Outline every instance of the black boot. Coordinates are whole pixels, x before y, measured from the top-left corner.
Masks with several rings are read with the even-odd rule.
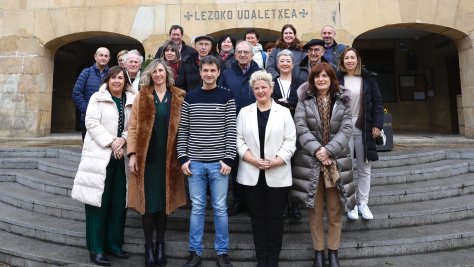
[[[340,265],[339,266],[338,254],[338,250],[332,250],[328,249],[328,255],[329,263],[329,267],[339,267]]]
[[[145,245],[145,266],[148,267],[154,267],[156,264],[154,253],[154,249],[153,244],[149,245]]]
[[[312,267],[325,267],[325,257],[324,250],[320,251],[315,250],[315,256]]]
[[[111,266],[110,261],[109,261],[104,253],[96,253],[90,252],[90,258],[93,263],[100,266]]]
[[[157,266],[164,267],[167,263],[167,258],[165,252],[165,243],[158,243],[157,241],[155,249],[156,261]]]

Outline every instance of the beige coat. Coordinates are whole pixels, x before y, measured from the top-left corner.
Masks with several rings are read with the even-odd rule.
[[[71,194],[72,198],[89,205],[100,207],[105,184],[106,173],[106,169],[111,157],[112,149],[108,146],[116,139],[117,135],[119,113],[116,105],[110,93],[107,89],[106,84],[103,84],[98,91],[92,95],[87,108],[85,120],[85,124],[87,131],[84,141],[81,158]],[[133,102],[135,97],[135,93],[131,87],[126,88],[126,102],[124,112],[125,119],[124,124],[123,138],[127,139],[127,135],[128,120]]]
[[[137,163],[139,169],[137,174],[129,172],[129,190],[128,199],[129,207],[134,209],[143,215],[145,211],[144,171],[148,147],[152,133],[153,125],[155,117],[155,109],[153,91],[154,87],[142,87],[137,98],[134,102],[130,118],[130,125],[128,130],[127,154],[136,153]],[[184,177],[180,169],[180,164],[177,158],[176,139],[181,113],[181,107],[184,100],[185,92],[177,87],[171,87],[171,105],[168,129],[166,165],[166,213],[169,214],[181,206],[186,204]]]
[[[265,158],[271,158],[280,157],[286,164],[265,171],[266,184],[270,187],[287,187],[292,185],[291,159],[296,149],[296,132],[294,123],[289,110],[272,100],[272,105],[266,127],[265,134],[264,152]],[[244,185],[255,186],[258,181],[260,170],[251,164],[241,159],[248,149],[255,157],[260,157],[260,146],[257,116],[257,105],[255,103],[241,109],[237,119],[237,148],[240,159],[238,171],[237,182]]]

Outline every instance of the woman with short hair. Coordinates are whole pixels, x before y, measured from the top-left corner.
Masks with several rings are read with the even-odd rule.
[[[250,83],[257,102],[241,109],[237,119],[237,148],[240,159],[238,170],[237,182],[243,186],[246,196],[247,204],[252,226],[256,256],[258,262],[257,266],[278,266],[279,255],[281,250],[284,221],[282,211],[288,197],[288,190],[292,183],[291,164],[291,157],[296,149],[295,145],[296,139],[295,127],[289,110],[273,101],[271,97],[273,89],[272,75],[264,71],[258,71],[251,74]]]

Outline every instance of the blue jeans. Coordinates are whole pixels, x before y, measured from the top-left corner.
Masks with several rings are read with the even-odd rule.
[[[228,180],[228,175],[224,175],[220,173],[221,165],[219,162],[215,162],[209,163],[197,161],[191,161],[190,166],[190,170],[192,174],[188,179],[190,198],[192,202],[192,209],[190,219],[190,224],[189,241],[190,251],[194,251],[201,256],[203,249],[202,241],[204,228],[206,203],[206,193],[207,185],[210,184],[211,198],[214,214],[215,234],[215,249],[218,255],[223,254],[228,252],[229,237],[228,228],[227,200]]]

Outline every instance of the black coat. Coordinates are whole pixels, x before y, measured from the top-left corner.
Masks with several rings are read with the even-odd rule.
[[[289,96],[287,100],[288,103],[281,102],[278,100],[283,97],[281,92],[280,85],[278,81],[278,78],[273,79],[274,85],[272,97],[277,103],[288,108],[289,108],[290,111],[293,118],[294,117],[295,109],[298,102],[298,98],[297,91],[300,86],[302,82],[292,77],[290,88],[290,92]]]
[[[202,86],[202,82],[200,74],[198,60],[199,56],[197,50],[193,54],[182,58],[181,63],[179,67],[177,80],[175,86],[186,91],[187,92],[194,89]],[[222,70],[223,63],[218,57],[219,65],[221,74]],[[217,56],[211,53],[208,55]]]
[[[302,83],[307,82],[308,76],[309,78],[310,69],[308,65],[309,58],[307,55],[299,64],[295,66],[292,72],[292,76],[296,79],[297,79]],[[331,65],[331,67],[335,70],[333,71],[337,71],[337,66],[329,62],[323,57],[321,57],[321,62],[325,62]]]
[[[362,69],[363,93],[362,98],[363,107],[361,107],[361,112],[363,109],[364,129],[362,129],[364,150],[365,151],[364,160],[374,161],[378,160],[378,157],[375,140],[372,136],[372,128],[376,127],[379,129],[383,129],[384,110],[381,94],[376,81],[376,74],[372,72]],[[344,73],[338,71],[337,75],[340,85],[344,85]]]

